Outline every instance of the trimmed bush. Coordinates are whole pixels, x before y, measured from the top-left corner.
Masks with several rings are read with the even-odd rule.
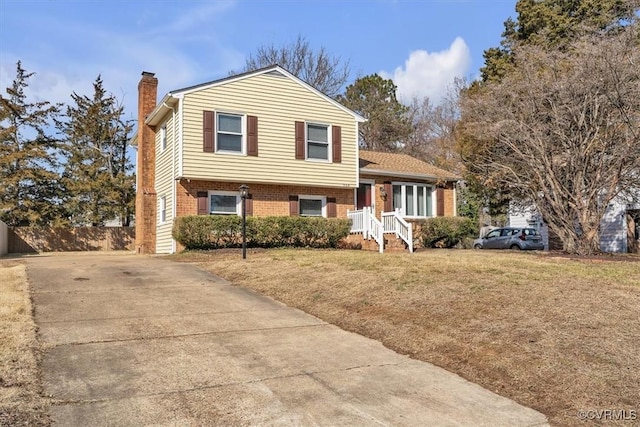
[[[457,245],[462,244],[477,235],[478,229],[476,225],[472,219],[463,217],[436,217],[420,221],[420,237],[425,248],[451,248]]]
[[[349,234],[350,228],[350,220],[302,217],[247,217],[247,246],[252,247],[296,247],[333,248],[337,247],[339,242]],[[174,238],[188,249],[213,249],[235,247],[240,247],[242,243],[242,221],[240,217],[233,215],[182,216],[175,220],[172,234]]]

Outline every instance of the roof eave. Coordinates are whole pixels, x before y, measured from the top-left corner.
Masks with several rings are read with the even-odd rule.
[[[138,143],[138,134],[137,129],[136,131],[133,135],[129,140],[129,145],[134,148],[137,149]]]
[[[426,180],[436,180],[457,181],[461,179],[459,177],[451,176],[440,176],[429,174],[425,174],[406,172],[395,171],[375,169],[364,168],[360,168],[360,173],[366,175],[366,174],[375,175],[382,175],[405,178],[421,179]]]
[[[157,125],[160,119],[171,110],[170,106],[172,107],[176,105],[178,100],[176,96],[172,92],[168,92],[158,104],[155,108],[146,118],[144,122],[145,124],[155,126],[153,125]]]

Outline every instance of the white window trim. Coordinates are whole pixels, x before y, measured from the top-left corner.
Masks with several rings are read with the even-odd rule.
[[[167,147],[167,122],[163,123],[160,129],[160,151],[161,153],[165,151]]]
[[[223,111],[216,111],[214,121],[215,119],[215,136],[214,134],[215,142],[215,153],[235,155],[240,155],[245,156],[246,154],[247,137],[246,132],[246,114],[240,113],[231,112]],[[218,119],[220,115],[232,116],[241,117],[241,151],[223,150],[218,149],[218,137],[219,133],[234,135],[238,135],[237,133],[221,132]]]
[[[393,186],[401,186],[401,197],[403,206],[400,213],[402,217],[406,218],[415,219],[431,218],[437,216],[435,215],[436,205],[436,192],[435,185],[424,183],[399,181],[394,181],[392,184],[392,194],[387,197],[393,197]],[[406,215],[406,208],[405,204],[406,198],[406,186],[413,186],[415,191],[417,186],[425,187],[425,191],[428,192],[431,188],[431,215],[428,214],[424,216],[412,215]],[[416,192],[413,198],[413,211],[418,212],[417,200],[418,200]],[[429,206],[425,206],[426,209]]]
[[[210,215],[236,215],[241,216],[241,198],[238,192],[230,191],[220,191],[208,190],[208,198],[207,200],[209,212]],[[230,196],[236,196],[236,212],[213,212],[209,209],[211,209],[211,195]]]
[[[318,217],[320,216],[304,215],[303,216],[300,205],[300,200],[306,199],[309,200],[321,200],[322,202],[322,213],[321,217],[327,217],[327,210],[326,208],[327,200],[326,196],[314,195],[298,195],[298,210],[299,216],[312,217]]]
[[[163,224],[167,222],[167,209],[166,196],[161,196],[159,200],[159,224]]]
[[[332,126],[331,124],[316,122],[305,122],[305,160],[313,162],[332,163]],[[308,152],[309,151],[308,125],[323,126],[327,128],[327,159],[309,158]],[[318,141],[312,141],[315,143],[322,143],[324,142]]]

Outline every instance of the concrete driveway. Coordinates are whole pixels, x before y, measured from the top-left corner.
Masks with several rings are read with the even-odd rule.
[[[112,254],[64,254],[29,258],[27,264],[41,340],[46,348],[42,363],[44,392],[53,398],[52,416],[57,426],[128,426],[151,425],[191,426],[212,425],[288,425],[525,426],[547,426],[546,417],[432,365],[401,356],[377,342],[332,326],[314,317],[243,288],[239,288],[192,265],[175,263],[159,257]]]

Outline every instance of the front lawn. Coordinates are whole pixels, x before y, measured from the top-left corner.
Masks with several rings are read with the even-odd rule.
[[[51,424],[47,414],[49,402],[41,396],[41,386],[38,365],[39,345],[36,339],[36,327],[32,315],[32,307],[24,264],[17,262],[0,260],[0,426],[16,426],[20,425],[37,426],[46,426]]]
[[[554,425],[584,425],[577,411],[626,410],[627,421],[619,420],[620,425],[630,425],[628,418],[634,414],[640,419],[640,261],[637,257],[574,259],[551,254],[496,251],[435,250],[416,253],[375,253],[362,251],[300,250],[287,249],[250,252],[245,262],[237,251],[188,253],[172,256],[177,261],[201,263],[204,268],[238,285],[248,287],[351,331],[379,340],[388,347],[417,359],[433,363],[498,393],[545,413]]]

